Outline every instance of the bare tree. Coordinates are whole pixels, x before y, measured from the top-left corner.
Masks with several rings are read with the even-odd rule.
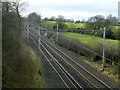
[[[6,12],[13,12],[17,13],[20,18],[20,11],[21,13],[24,9],[25,11],[25,6],[27,6],[27,3],[23,2],[20,0],[15,0],[11,1],[7,0],[4,0],[2,4],[4,4],[2,6],[4,7],[2,8],[3,10],[2,9],[3,13]]]
[[[20,11],[21,13],[24,9],[25,11],[25,6],[27,6],[27,3],[25,2],[20,1],[22,0],[13,0],[13,5],[12,3],[13,9],[19,16],[20,18]]]
[[[40,25],[41,21],[41,15],[39,15],[35,12],[31,13],[28,15],[28,20],[33,23]]]
[[[89,26],[89,28],[94,29],[94,30],[99,29],[104,26],[105,20],[103,16],[101,15],[95,15],[97,16],[90,17],[87,22],[89,24],[86,26]]]
[[[3,3],[2,1],[2,14],[6,13],[12,10],[12,6],[10,2],[8,2],[4,1]]]
[[[65,20],[64,16],[60,15],[59,15],[57,19],[59,21],[64,21]]]
[[[113,17],[111,13],[110,15],[107,16],[107,20],[109,21],[109,24],[114,25],[116,25],[118,20],[118,18],[117,17]]]

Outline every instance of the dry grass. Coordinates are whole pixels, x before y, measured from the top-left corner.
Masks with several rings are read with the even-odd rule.
[[[112,79],[118,83],[119,79],[118,81],[118,75],[117,70],[118,72],[118,66],[114,65],[106,65],[106,69],[105,67],[104,71],[102,71],[102,64],[99,62],[94,62],[87,59],[85,59],[85,62],[94,68],[99,71],[103,74],[107,76]]]

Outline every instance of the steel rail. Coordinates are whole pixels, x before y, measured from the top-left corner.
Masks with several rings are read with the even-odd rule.
[[[78,82],[69,74],[61,64],[57,61],[47,49],[41,44],[41,45],[47,52],[55,61],[59,66],[57,67],[60,67],[63,72],[64,70],[64,73],[68,76],[66,76],[69,80],[75,87],[75,88],[82,88],[80,89],[85,90],[81,87],[83,86],[80,86]],[[59,73],[57,71],[51,63],[49,60],[49,62],[51,66],[52,66],[59,76],[59,78],[60,76],[62,80],[63,80]],[[42,55],[43,53],[46,58],[48,57],[46,56],[45,56],[44,52],[39,48],[42,53]],[[64,80],[65,85],[67,85],[68,89],[69,87],[65,82]],[[38,41],[34,36],[32,38],[34,37],[35,40]],[[36,42],[37,47],[39,47],[37,44]],[[30,34],[34,35],[32,33]],[[48,60],[50,59],[46,59]],[[35,42],[34,41],[34,43],[35,43]],[[76,85],[77,86],[75,86],[75,85]]]
[[[52,49],[52,51],[54,47],[57,51],[58,51],[70,60],[78,66],[85,71],[94,78],[106,87],[110,89],[113,89],[111,87],[102,81],[97,77],[90,72],[82,66],[75,61],[64,53],[50,43],[48,42],[45,43],[48,43],[46,45],[48,46],[48,44],[51,45],[53,47],[53,48],[52,48],[50,47]],[[61,58],[63,56],[61,56],[56,52]],[[44,43],[45,41],[45,38],[44,41],[43,40],[43,37],[42,40],[43,41]],[[77,72],[79,70],[77,70],[74,68]],[[72,64],[71,66],[73,67]],[[89,81],[88,78],[87,80]],[[94,83],[93,85],[95,86]],[[55,50],[54,49],[54,51],[55,51]],[[64,58],[63,57],[63,59],[64,59]],[[70,64],[69,63],[69,65],[70,65]]]
[[[54,48],[62,54],[70,60],[81,68],[94,78],[102,84],[108,88],[111,89],[111,87],[102,81],[90,72],[87,70],[82,66],[76,62],[71,58],[65,54],[57,48],[50,43],[46,42],[53,47],[53,48],[49,47],[54,51],[56,51],[52,49]],[[94,86],[97,88],[98,87],[94,85],[96,84],[94,84],[89,80],[85,77],[83,76],[85,75],[82,75],[81,73],[70,64],[67,62],[70,66],[74,68],[77,72],[79,72],[79,74],[81,74],[85,79],[89,82]],[[65,60],[65,59],[56,52],[61,58]],[[43,40],[43,39],[42,37],[42,41],[44,42],[46,41],[44,38],[44,41]],[[29,32],[34,36],[30,31]],[[35,39],[38,41],[36,38]],[[46,45],[48,46],[47,43]]]

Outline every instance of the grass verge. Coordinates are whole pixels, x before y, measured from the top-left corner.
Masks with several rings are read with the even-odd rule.
[[[24,44],[20,46],[20,50],[19,55],[13,55],[4,57],[3,66],[3,88],[43,88],[45,87],[45,83],[43,78],[39,72],[40,71],[42,71],[42,69],[39,59],[32,49],[26,45]],[[11,52],[15,52],[13,51],[8,51]]]
[[[92,67],[96,69],[98,71],[102,73],[102,74],[107,76],[116,82],[120,84],[119,82],[120,80],[118,78],[118,66],[116,65],[107,65],[106,63],[106,68],[105,68],[103,72],[102,70],[102,66],[101,62],[97,61],[97,62],[90,61],[89,59],[84,57],[84,61]]]
[[[102,71],[101,72],[102,68],[101,60],[96,59],[96,60],[94,63],[93,60],[88,59],[90,58],[86,58],[84,59],[86,63],[95,68],[103,74],[109,77],[114,80],[114,81],[119,82],[118,77],[118,65],[113,65],[115,64],[110,65],[106,64],[106,67],[104,71]],[[100,44],[94,41],[96,40],[93,40],[95,39],[100,42],[101,42],[102,45],[102,38],[96,37],[94,36],[94,39],[91,37],[93,37],[93,36],[80,34],[65,32],[67,33],[61,33],[66,37],[67,37],[71,39],[71,38],[74,39],[72,38],[77,39],[78,39],[85,44],[90,46],[94,48],[97,48],[97,44]],[[118,47],[118,40],[115,40],[105,39],[105,42],[108,48],[111,49],[111,52],[105,52],[109,54],[109,55],[113,55],[116,50],[116,55],[117,53],[118,48],[114,49],[116,48],[112,48],[114,47]]]

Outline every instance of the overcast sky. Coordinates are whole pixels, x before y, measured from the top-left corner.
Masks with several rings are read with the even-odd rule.
[[[27,6],[25,11],[21,14],[25,16],[32,12],[38,12],[36,13],[41,14],[42,18],[47,17],[55,16],[56,18],[58,15],[62,15],[66,18],[77,20],[83,20],[83,19],[87,20],[89,17],[97,15],[102,15],[106,17],[107,15],[112,14],[114,16],[118,16],[118,1],[120,0],[22,0],[23,2],[27,2],[28,4],[28,6]]]

